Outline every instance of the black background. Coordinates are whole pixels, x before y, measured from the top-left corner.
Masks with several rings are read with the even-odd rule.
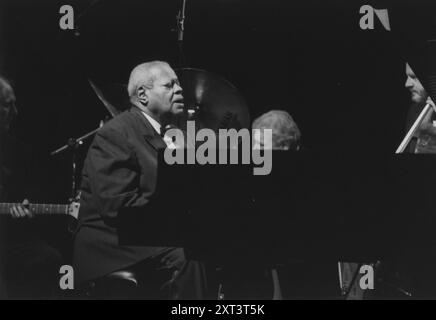
[[[296,120],[303,134],[303,144],[309,149],[322,149],[330,152],[358,150],[363,153],[392,153],[403,137],[408,97],[404,89],[404,58],[407,53],[418,69],[425,59],[422,50],[424,40],[432,37],[435,21],[430,1],[395,1],[374,2],[376,8],[389,8],[392,32],[386,32],[376,18],[376,30],[363,30],[359,28],[359,7],[372,1],[292,1],[192,0],[187,3],[185,38],[186,66],[200,68],[224,76],[240,89],[250,106],[252,119],[271,108],[287,109]],[[14,127],[14,133],[44,155],[66,142],[67,138],[81,135],[95,128],[108,114],[89,86],[87,78],[102,79],[107,82],[126,83],[131,68],[140,62],[154,59],[168,60],[175,68],[180,64],[175,31],[175,17],[181,5],[180,1],[75,1],[71,3],[75,9],[76,31],[64,31],[59,28],[59,9],[63,1],[2,1],[2,40],[1,73],[13,81],[17,95],[20,115]],[[50,164],[51,176],[56,176],[56,197],[63,197],[69,185],[66,178],[68,169],[59,167],[55,174]],[[63,166],[56,158],[55,165]]]
[[[404,88],[406,60],[410,61],[418,74],[425,78],[425,40],[436,38],[436,9],[432,1],[333,1],[187,0],[184,52],[186,57],[186,66],[204,69],[225,77],[241,91],[249,105],[252,119],[273,108],[288,110],[301,128],[303,148],[329,157],[333,155],[341,160],[329,169],[322,157],[312,165],[330,172],[324,177],[331,190],[339,190],[339,197],[350,203],[344,211],[353,208],[355,217],[367,213],[376,202],[361,198],[361,193],[382,194],[389,198],[398,198],[398,190],[386,189],[386,180],[397,188],[410,185],[403,177],[416,176],[410,171],[418,167],[424,174],[423,163],[431,167],[432,159],[407,159],[392,166],[391,157],[405,133],[406,116],[409,105],[409,95]],[[87,78],[102,79],[107,82],[126,83],[131,69],[139,63],[154,59],[165,60],[176,67],[180,66],[174,20],[182,2],[166,0],[91,1],[79,0],[69,2],[75,8],[76,31],[64,31],[59,28],[59,9],[65,1],[45,0],[37,1],[10,0],[1,2],[1,42],[0,73],[13,81],[19,114],[12,132],[32,147],[40,160],[40,169],[45,178],[39,182],[47,197],[38,201],[64,202],[69,198],[70,175],[70,154],[50,158],[49,152],[64,144],[69,137],[77,137],[95,128],[109,114],[88,85]],[[359,8],[365,4],[371,4],[376,8],[388,8],[392,31],[386,31],[375,17],[375,30],[361,30]],[[431,179],[413,181],[428,192],[423,197],[431,197]],[[328,197],[321,189],[307,196],[310,203]],[[86,153],[86,144],[79,152],[79,164]],[[418,199],[423,190],[412,189]],[[362,208],[359,201],[371,203]]]

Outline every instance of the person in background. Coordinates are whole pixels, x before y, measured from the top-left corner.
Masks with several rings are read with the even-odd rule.
[[[428,104],[433,104],[433,102],[419,79],[414,72],[409,63],[406,63],[406,70],[405,68],[406,77],[405,88],[409,90],[410,94],[410,102],[411,104],[407,114],[406,128],[408,131],[422,111],[424,107]],[[408,148],[409,152],[414,153],[417,145],[417,141],[420,134],[426,131],[431,130],[432,125],[432,121],[435,118],[433,109],[431,109],[425,116],[421,124],[420,128],[415,134]]]
[[[297,124],[289,113],[283,110],[272,110],[261,115],[253,121],[252,128],[254,130],[253,145],[253,149],[265,149],[287,151],[296,151],[300,150],[301,133]],[[287,298],[286,295],[288,284],[281,281],[279,276],[286,272],[284,267],[273,262],[268,266],[268,270],[264,273],[266,278],[270,279],[272,291],[272,300],[280,300]],[[273,210],[278,211],[281,203],[280,195],[283,189],[273,193],[279,197],[275,200],[272,200],[273,204],[269,202],[265,203],[265,199],[262,199],[262,194],[259,194],[257,201],[262,209],[264,215]],[[270,138],[263,136],[271,134]],[[269,219],[266,215],[265,220]]]
[[[33,155],[27,146],[10,134],[11,124],[18,113],[15,104],[16,98],[13,88],[6,79],[0,76],[0,202],[23,203],[22,205],[16,205],[8,212],[9,216],[2,211],[0,217],[0,297],[9,299],[54,298],[58,282],[58,275],[61,262],[60,254],[39,237],[32,218],[33,214],[26,206],[28,202],[27,198],[31,198],[36,187],[32,187],[36,180],[35,175],[36,167],[32,165]],[[11,217],[21,219],[12,220]]]
[[[260,129],[260,135],[254,135],[254,148],[262,149],[285,150],[291,150],[298,151],[300,148],[301,133],[296,123],[288,112],[281,110],[272,110],[256,118],[253,122],[252,129]],[[271,139],[264,139],[262,129],[272,129],[272,135]],[[269,143],[270,140],[272,145],[264,145]]]

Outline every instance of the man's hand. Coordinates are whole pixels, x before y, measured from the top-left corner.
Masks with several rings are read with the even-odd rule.
[[[420,129],[421,131],[425,131],[429,129],[432,130],[433,125],[433,121],[431,121],[435,118],[436,110],[436,106],[432,99],[429,96],[426,101],[426,105],[428,104],[432,107],[427,113],[421,123]],[[417,132],[415,136],[417,136],[422,132]]]
[[[32,218],[35,216],[34,215],[28,208],[29,204],[30,204],[28,200],[26,198],[22,203],[21,205],[13,206],[10,211],[11,216],[14,218],[23,218],[27,217],[28,218]]]
[[[430,112],[429,113],[430,115],[434,115],[436,112],[436,106],[434,102],[431,98],[430,96],[429,96],[426,101],[426,104],[429,104],[432,108]]]

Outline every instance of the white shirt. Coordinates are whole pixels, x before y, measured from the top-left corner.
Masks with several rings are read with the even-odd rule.
[[[141,111],[142,113],[150,123],[155,130],[160,136],[161,133],[161,127],[160,123],[153,118],[145,112],[143,111]]]
[[[161,124],[145,112],[143,111],[141,111],[142,113],[150,123],[155,130],[160,136],[161,134]],[[176,147],[176,146],[172,140],[171,138],[166,135],[163,138],[164,141],[169,149],[175,149]]]

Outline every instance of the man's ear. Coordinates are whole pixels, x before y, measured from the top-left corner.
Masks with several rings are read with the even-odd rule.
[[[137,94],[139,102],[144,106],[147,106],[148,102],[148,98],[145,86],[140,86],[137,90]]]

